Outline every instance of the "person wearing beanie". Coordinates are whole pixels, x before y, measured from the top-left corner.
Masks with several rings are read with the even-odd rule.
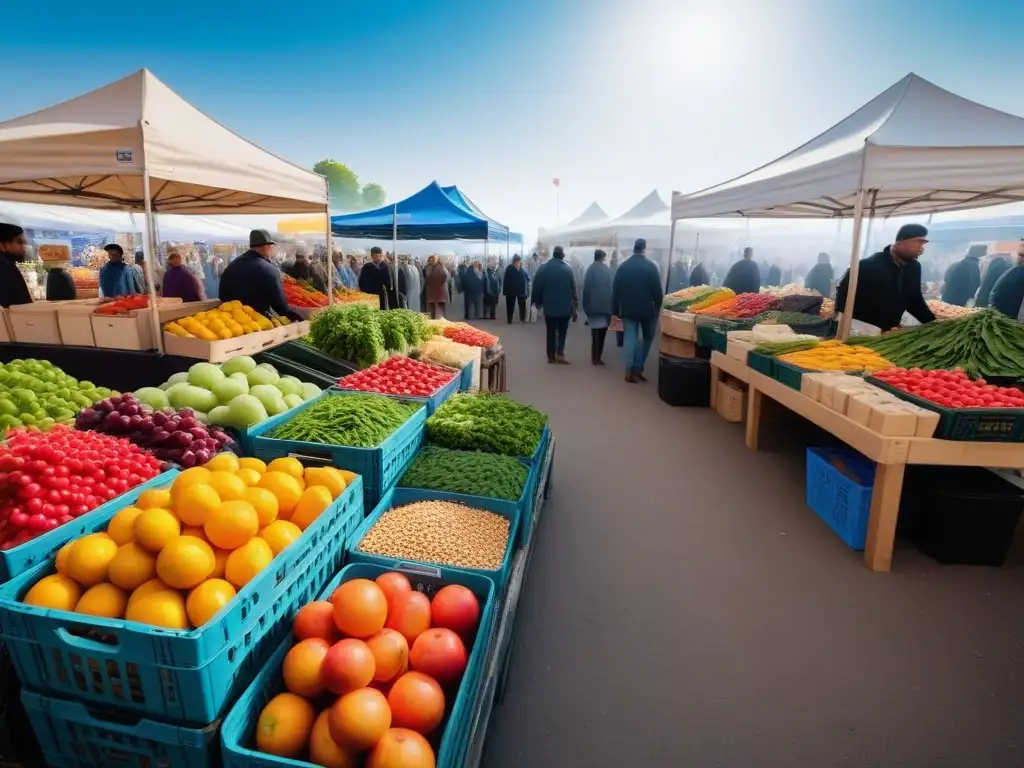
[[[249,250],[233,260],[225,269],[222,275],[219,288],[219,298],[224,302],[237,300],[265,315],[272,310],[278,315],[286,316],[294,320],[302,320],[301,316],[289,308],[283,289],[281,272],[270,260],[274,253],[276,243],[266,229],[255,229],[250,232]]]
[[[32,299],[23,275],[16,265],[25,261],[27,245],[27,240],[23,227],[9,222],[0,222],[0,304],[5,308],[12,306],[32,303]]]
[[[145,285],[141,271],[136,269],[133,265],[126,264],[124,260],[124,249],[116,243],[104,245],[104,249],[108,256],[108,262],[99,269],[99,289],[102,296],[108,298],[114,298],[145,293]]]
[[[543,311],[546,328],[546,348],[549,363],[567,365],[568,361],[565,357],[564,351],[567,332],[570,320],[577,320],[577,289],[573,270],[565,261],[564,249],[560,246],[555,246],[552,257],[537,273],[533,287],[531,302]]]
[[[759,293],[761,285],[761,276],[759,266],[753,259],[753,249],[749,247],[744,249],[742,259],[731,266],[723,283],[723,287],[733,290],[737,295],[743,293]]]
[[[664,294],[657,266],[646,257],[646,241],[639,238],[634,244],[633,253],[618,269],[615,274],[612,293],[612,314],[620,318],[623,324],[624,336],[625,380],[629,383],[645,382],[644,367],[652,345]]]
[[[875,326],[883,332],[899,327],[904,313],[908,312],[921,323],[933,322],[936,318],[923,298],[921,283],[921,267],[918,260],[928,242],[926,226],[918,224],[906,224],[899,229],[894,243],[860,262],[859,275],[853,310],[853,319]],[[841,279],[837,289],[835,307],[837,313],[845,311],[849,286],[849,269]]]
[[[817,262],[808,272],[805,279],[804,284],[807,289],[815,291],[822,296],[827,298],[831,296],[834,277],[833,267],[830,262],[830,257],[828,253],[822,252],[818,254]]]
[[[941,300],[949,304],[965,307],[969,300],[973,299],[981,284],[980,259],[987,254],[987,245],[971,245],[963,259],[955,263],[946,274],[941,295]]]

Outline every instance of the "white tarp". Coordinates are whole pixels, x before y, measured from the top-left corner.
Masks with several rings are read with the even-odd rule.
[[[733,180],[693,194],[673,194],[672,215],[674,219],[720,216],[823,218],[853,215],[858,191],[867,190],[864,215],[899,216],[974,208],[1024,200],[1024,119],[967,100],[911,73],[828,131],[780,159]]]
[[[0,124],[0,199],[120,210],[144,208],[143,166],[149,170],[154,211],[160,212],[203,214],[245,213],[249,214],[323,212],[327,203],[326,182],[319,176],[262,150],[200,112],[145,69],[112,84],[47,109]]]
[[[566,224],[549,229],[541,229],[538,235],[538,243],[542,244],[546,243],[567,245],[569,236],[576,231],[581,231],[608,220],[608,215],[595,201],[590,204],[587,209],[577,217]]]

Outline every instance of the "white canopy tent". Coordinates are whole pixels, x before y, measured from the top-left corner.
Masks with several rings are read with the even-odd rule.
[[[538,234],[538,245],[559,244],[564,241],[567,246],[569,239],[573,233],[595,226],[608,220],[608,215],[595,200],[577,217],[564,225],[557,226],[550,229],[541,228]]]
[[[863,216],[904,216],[983,207],[1024,200],[1024,118],[997,111],[960,97],[911,73],[829,130],[784,157],[731,181],[691,194],[674,194],[671,213],[673,228],[676,220],[697,217],[832,218],[853,217],[854,225],[847,310],[844,314],[841,337],[848,335],[856,289]]]
[[[144,68],[117,82],[49,108],[0,124],[0,200],[67,205],[99,209],[146,212],[148,234],[144,247],[149,274],[155,274],[155,212],[202,214],[255,214],[323,212],[329,232],[327,179],[283,160],[255,146],[194,108]],[[152,280],[149,287],[155,337],[163,350]]]

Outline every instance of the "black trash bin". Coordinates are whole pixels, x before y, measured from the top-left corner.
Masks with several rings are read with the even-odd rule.
[[[710,403],[710,366],[707,361],[695,358],[679,358],[661,354],[659,358],[658,395],[666,403],[673,406],[694,407],[708,407]]]
[[[901,519],[906,512],[907,519],[901,529],[911,536],[918,548],[940,563],[997,566],[1004,564],[1024,507],[1024,490],[986,469],[974,467],[918,467],[908,474],[901,511]]]

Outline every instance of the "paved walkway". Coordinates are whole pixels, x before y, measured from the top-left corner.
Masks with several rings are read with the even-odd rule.
[[[589,365],[589,330],[581,321],[569,329],[569,368],[546,364],[542,325],[479,324],[499,332],[508,351],[511,394],[548,412],[558,441],[555,492],[548,503],[521,607],[509,689],[492,722],[484,763],[487,768],[826,768],[1008,768],[1024,764],[1024,557],[1002,569],[940,567],[916,551],[900,548],[891,575],[872,574],[805,505],[802,447],[807,434],[792,420],[763,428],[764,452],[748,453],[740,425],[728,424],[708,409],[672,409],[656,398],[656,351],[649,365],[649,385],[624,384],[613,340],[606,369]]]

